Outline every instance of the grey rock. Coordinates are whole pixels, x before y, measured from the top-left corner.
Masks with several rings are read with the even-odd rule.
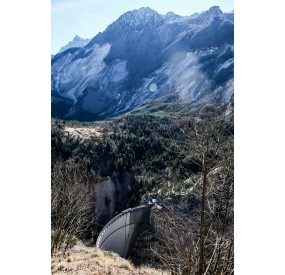
[[[217,7],[213,7],[202,13],[183,17],[170,12],[165,15],[161,15],[149,8],[143,8],[125,13],[114,22],[106,28],[104,32],[97,35],[86,45],[82,47],[72,47],[54,56],[51,61],[52,65],[51,83],[52,89],[52,116],[65,119],[92,120],[98,120],[128,112],[137,108],[148,102],[163,98],[174,98],[193,102],[197,105],[201,102],[215,102],[219,104],[227,104],[233,100],[234,56],[234,13],[224,13]]]

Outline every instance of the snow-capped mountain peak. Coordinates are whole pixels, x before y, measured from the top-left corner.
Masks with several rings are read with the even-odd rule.
[[[79,48],[83,47],[89,43],[91,39],[84,39],[80,37],[77,34],[73,39],[72,41],[71,41],[66,45],[62,47],[61,48],[59,52],[60,53],[67,50],[67,49],[74,48]]]
[[[208,13],[210,13],[217,16],[224,14],[223,13],[220,8],[219,6],[215,6],[211,7],[208,11]]]
[[[139,9],[131,11],[125,13],[121,16],[119,18],[116,22],[121,24],[121,23],[130,25],[136,27],[141,25],[142,24],[151,24],[156,23],[162,20],[161,16],[155,11],[148,7],[144,7]]]
[[[143,8],[123,14],[104,31],[96,35],[86,46],[80,47],[80,43],[83,39],[77,36],[68,44],[68,49],[52,58],[52,116],[60,118],[86,120],[96,120],[128,112],[147,103],[157,99],[176,100],[172,95],[175,90],[180,99],[189,99],[197,104],[202,101],[209,102],[213,100],[221,104],[228,104],[233,99],[234,39],[234,14],[222,13],[219,7],[214,7],[207,11],[190,16],[181,16],[172,12],[162,15],[149,8]],[[155,92],[149,87],[153,84],[157,87]]]
[[[181,19],[185,19],[189,17],[184,17],[176,14],[172,12],[167,12],[166,14],[162,16],[165,20],[166,22],[171,23],[176,21],[180,21]]]
[[[86,40],[82,38],[77,35],[73,38],[72,42],[81,41],[83,41]]]

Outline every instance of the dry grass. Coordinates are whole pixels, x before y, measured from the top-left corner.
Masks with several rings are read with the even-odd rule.
[[[64,132],[69,135],[76,138],[78,137],[84,139],[82,140],[89,139],[91,138],[89,137],[100,138],[101,138],[103,134],[102,130],[103,129],[98,126],[92,128],[86,127],[80,127],[75,128],[69,127],[65,127]]]
[[[143,267],[137,268],[133,266],[130,262],[120,257],[116,254],[112,252],[105,251],[93,248],[86,247],[82,245],[76,245],[64,256],[59,254],[52,256],[51,263],[51,273],[57,275],[65,274],[72,275],[103,275],[107,274],[124,275],[165,275],[170,274],[163,271],[156,270],[148,267]]]

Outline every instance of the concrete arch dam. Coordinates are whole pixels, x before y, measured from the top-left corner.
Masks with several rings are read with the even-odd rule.
[[[134,247],[136,240],[141,233],[150,227],[150,216],[152,204],[145,205],[125,210],[121,213],[108,222],[102,230],[99,235],[96,242],[96,247],[105,250],[113,251],[114,252],[125,258],[129,256],[131,252]]]

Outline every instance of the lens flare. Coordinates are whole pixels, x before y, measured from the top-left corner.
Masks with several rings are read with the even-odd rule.
[[[157,89],[158,88],[156,84],[154,83],[152,83],[149,87],[150,91],[155,92]]]

